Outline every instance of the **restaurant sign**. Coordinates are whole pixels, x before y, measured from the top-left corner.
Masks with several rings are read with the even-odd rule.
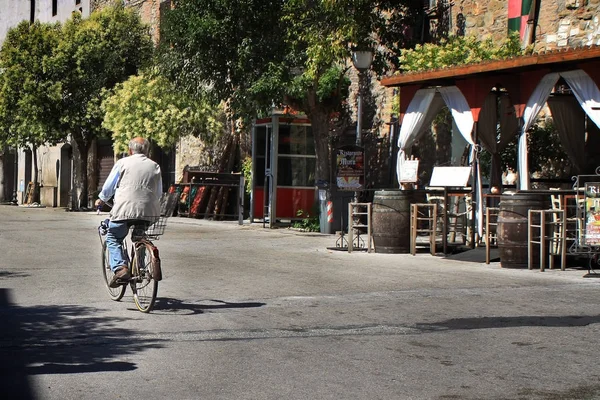
[[[363,147],[352,145],[346,145],[338,148],[336,152],[336,176],[337,188],[340,190],[349,190],[356,191],[364,189],[364,151]]]
[[[600,246],[600,183],[585,183],[585,227],[584,244],[592,246]]]

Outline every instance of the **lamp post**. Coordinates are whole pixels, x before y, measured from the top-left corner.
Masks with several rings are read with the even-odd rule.
[[[358,92],[357,101],[358,105],[357,116],[356,146],[362,146],[362,125],[363,103],[363,81],[364,73],[370,68],[373,58],[373,52],[370,50],[354,50],[352,56],[352,61],[354,66],[358,71]]]
[[[370,50],[354,50],[352,54],[352,61],[354,66],[358,71],[357,111],[357,121],[356,142],[356,146],[362,146],[362,128],[363,106],[363,83],[364,73],[370,68],[373,58],[373,52]],[[354,197],[354,201],[356,204],[359,200],[360,192],[356,190]],[[364,150],[363,153],[363,169],[365,164]]]

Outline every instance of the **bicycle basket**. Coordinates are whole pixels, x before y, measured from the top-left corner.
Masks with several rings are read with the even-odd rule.
[[[160,235],[164,234],[165,229],[167,224],[167,221],[168,217],[160,216],[157,221],[150,225],[148,227],[145,232],[146,236],[150,238],[157,239]]]

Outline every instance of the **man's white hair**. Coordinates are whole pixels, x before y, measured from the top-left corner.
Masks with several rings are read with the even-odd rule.
[[[140,138],[135,139],[135,138],[130,140],[129,144],[129,148],[132,154],[143,154],[147,156],[148,156],[150,147],[150,144],[148,140],[143,138],[140,141]]]

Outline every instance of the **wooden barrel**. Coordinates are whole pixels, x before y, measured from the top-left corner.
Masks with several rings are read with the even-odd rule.
[[[376,253],[410,253],[410,206],[414,198],[414,191],[410,190],[391,189],[375,191],[374,196],[372,210],[372,231],[375,250]]]
[[[521,192],[512,194],[503,194],[500,199],[497,232],[501,267],[506,268],[528,268],[528,210],[532,209],[537,210],[547,209],[549,207],[547,196],[542,194],[536,193]],[[534,261],[535,265],[539,265],[539,250],[534,253]],[[535,222],[539,223],[539,219]]]

